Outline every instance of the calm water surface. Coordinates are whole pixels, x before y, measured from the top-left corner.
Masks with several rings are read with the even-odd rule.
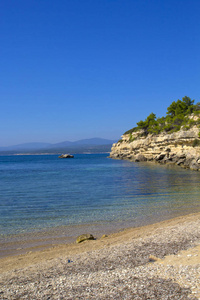
[[[107,154],[77,154],[74,159],[58,159],[58,155],[24,156],[0,156],[0,227],[1,239],[26,233],[40,232],[57,228],[62,228],[63,234],[68,235],[72,228],[82,228],[89,226],[111,228],[115,231],[124,227],[139,226],[185,214],[200,211],[200,173],[175,167],[144,163],[135,163],[107,158]],[[67,232],[66,228],[71,228]]]

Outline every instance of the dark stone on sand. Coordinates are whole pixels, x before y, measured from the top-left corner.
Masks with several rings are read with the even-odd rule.
[[[86,240],[94,240],[94,236],[91,234],[83,234],[79,236],[78,236],[76,240],[76,243],[80,243]]]

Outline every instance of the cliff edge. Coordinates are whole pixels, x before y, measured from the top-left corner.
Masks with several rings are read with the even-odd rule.
[[[200,139],[199,134],[200,130],[199,125],[195,125],[190,128],[186,130],[184,126],[181,127],[179,131],[170,133],[165,132],[161,132],[158,134],[149,134],[145,135],[143,128],[135,132],[127,133],[123,134],[121,140],[114,144],[111,149],[110,157],[116,159],[127,159],[135,162],[146,161],[154,161],[159,163],[168,164],[173,164],[194,170],[200,170]],[[199,119],[199,116],[191,115],[189,119]]]

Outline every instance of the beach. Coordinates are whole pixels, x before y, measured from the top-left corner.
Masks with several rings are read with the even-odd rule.
[[[63,245],[56,245],[50,248],[43,250],[33,248],[24,254],[4,257],[0,258],[0,299],[7,299],[179,299],[200,299],[200,224],[200,213],[196,213],[137,228],[131,228],[94,240],[86,241],[79,244],[74,243]]]

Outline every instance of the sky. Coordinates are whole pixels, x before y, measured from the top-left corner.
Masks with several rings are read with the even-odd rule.
[[[0,146],[6,146],[23,143],[34,142],[45,142],[54,143],[67,140],[72,141],[87,138],[98,137],[117,140],[126,131],[135,126],[138,121],[143,120],[153,111],[158,118],[166,114],[167,108],[171,103],[185,96],[195,99],[195,103],[200,101],[200,0],[61,0],[57,1],[49,0],[0,0]]]

